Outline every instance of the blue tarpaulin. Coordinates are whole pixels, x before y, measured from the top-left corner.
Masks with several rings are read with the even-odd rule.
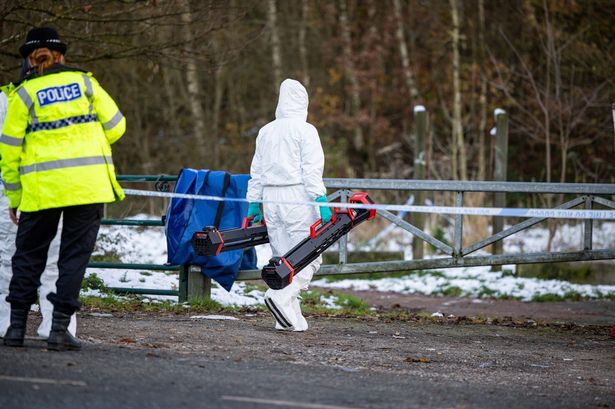
[[[185,264],[200,266],[203,274],[218,282],[222,287],[229,291],[233,284],[239,270],[248,269],[256,269],[256,253],[253,247],[247,250],[235,250],[221,253],[217,256],[206,257],[196,255],[191,245],[192,234],[206,226],[215,226],[221,230],[240,227],[243,219],[247,214],[248,204],[244,202],[201,200],[178,198],[173,198],[168,206],[165,222],[165,231],[167,240],[168,262],[174,265]],[[180,173],[174,192],[178,193],[239,198],[245,198],[250,175],[233,175],[223,171],[199,170],[184,168]]]

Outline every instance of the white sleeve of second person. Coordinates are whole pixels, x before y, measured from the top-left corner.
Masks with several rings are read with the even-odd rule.
[[[6,117],[8,105],[8,100],[7,96],[4,92],[0,91],[0,131],[1,133],[3,127],[4,121]]]
[[[262,200],[262,193],[263,189],[261,175],[262,177],[262,159],[259,150],[259,139],[257,136],[255,153],[251,163],[250,174],[251,178],[248,183],[248,187],[247,191],[246,198],[249,202],[254,202]]]
[[[326,194],[326,189],[323,182],[324,160],[324,154],[318,133],[315,127],[309,125],[308,131],[304,134],[301,146],[301,165],[303,182],[308,193],[313,199]]]

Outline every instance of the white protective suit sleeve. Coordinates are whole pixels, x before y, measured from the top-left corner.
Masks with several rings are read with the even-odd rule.
[[[8,100],[7,96],[4,92],[0,91],[0,131],[2,130],[4,122],[5,117],[6,117],[8,105]]]
[[[260,201],[262,200],[263,187],[261,182],[262,166],[262,160],[259,153],[259,146],[260,130],[258,136],[257,136],[255,153],[251,165],[250,172],[251,178],[248,183],[247,200],[251,202]]]
[[[15,249],[15,238],[17,227],[13,224],[8,216],[8,200],[4,195],[0,188],[0,336],[4,336],[9,324],[10,306],[5,299],[8,294],[9,285],[12,274],[11,259]],[[7,111],[8,99],[6,94],[0,91],[0,130],[1,132]]]
[[[0,191],[0,337],[4,335],[10,323],[10,305],[5,299],[8,294],[9,286],[12,275],[11,259],[15,251],[15,241],[17,226],[13,224],[8,215],[9,201]]]
[[[324,167],[324,154],[316,128],[308,124],[309,126],[307,131],[303,136],[303,140],[301,146],[301,158],[302,178],[306,190],[312,199],[314,199],[325,194],[326,192],[322,178]]]

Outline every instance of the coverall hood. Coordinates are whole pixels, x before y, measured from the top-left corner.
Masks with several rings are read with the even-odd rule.
[[[279,98],[275,115],[276,119],[291,118],[301,119],[305,122],[307,119],[309,101],[308,94],[304,86],[298,81],[291,79],[285,79],[280,86]]]

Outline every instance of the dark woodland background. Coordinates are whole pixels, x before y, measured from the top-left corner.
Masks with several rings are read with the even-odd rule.
[[[91,71],[117,101],[128,121],[128,132],[114,147],[114,160],[120,174],[176,174],[183,167],[222,169],[238,173],[248,173],[258,128],[273,119],[279,83],[287,76],[301,81],[311,94],[309,121],[318,128],[326,155],[325,177],[413,178],[413,108],[424,104],[429,114],[427,179],[490,180],[493,172],[493,109],[502,108],[510,114],[509,181],[593,182],[615,183],[615,141],[611,103],[615,102],[613,68],[615,64],[615,2],[606,0],[431,0],[249,0],[69,1],[0,1],[0,83],[16,80],[21,64],[18,49],[30,27],[48,25],[57,28],[68,46],[67,64]]]

